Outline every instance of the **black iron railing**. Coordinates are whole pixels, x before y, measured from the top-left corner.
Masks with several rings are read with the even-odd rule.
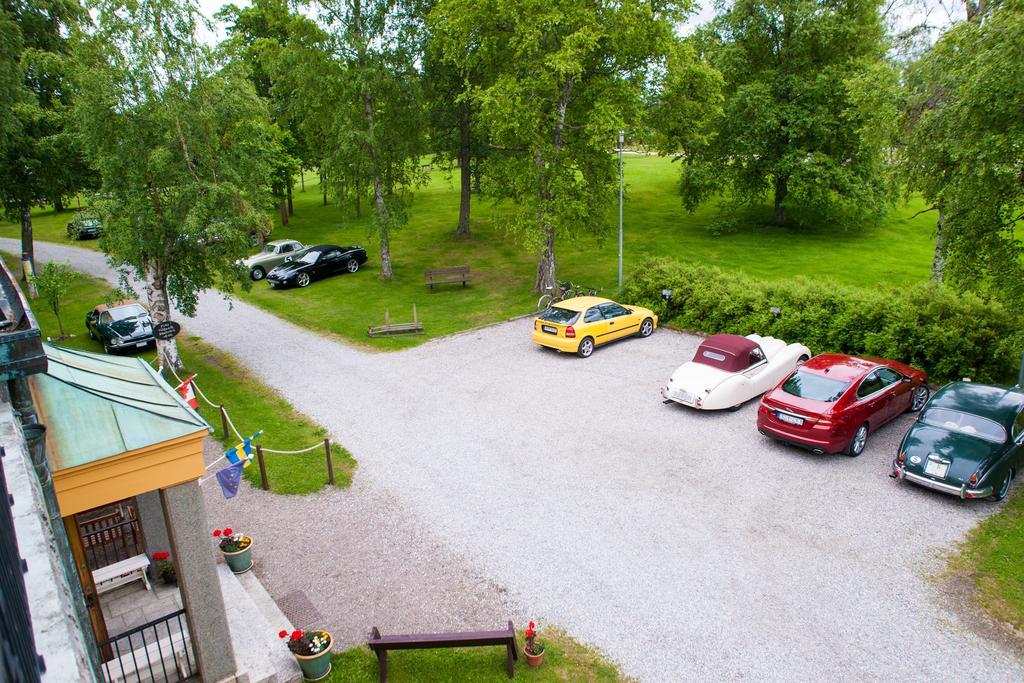
[[[104,678],[107,683],[169,683],[177,681],[186,681],[198,676],[198,670],[187,625],[186,611],[182,609],[99,643]]]
[[[18,552],[11,509],[13,502],[7,490],[3,467],[0,465],[0,548],[4,549],[0,554],[0,680],[20,682],[37,682],[45,668],[41,657],[36,653],[30,612],[23,577],[25,567]],[[0,457],[4,456],[4,449],[0,446]]]

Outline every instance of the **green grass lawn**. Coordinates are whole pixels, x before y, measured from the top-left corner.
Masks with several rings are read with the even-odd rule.
[[[968,536],[961,549],[961,554],[953,560],[952,567],[955,572],[973,581],[978,601],[995,618],[1014,627],[1018,633],[1024,631],[1024,487],[1018,485],[1016,492],[999,512],[980,523]]]
[[[454,237],[459,194],[453,176],[435,169],[428,185],[417,192],[409,211],[409,223],[393,235],[392,250],[396,278],[389,283],[379,279],[379,241],[367,234],[370,206],[364,201],[362,217],[356,217],[351,206],[323,205],[314,174],[307,174],[306,191],[295,190],[295,213],[288,227],[276,227],[274,238],[292,237],[308,243],[363,244],[371,258],[360,272],[313,283],[309,288],[278,291],[261,282],[241,297],[302,326],[339,335],[357,343],[388,349],[413,345],[425,339],[533,311],[537,297],[532,291],[536,255],[504,233],[503,222],[508,207],[474,196],[472,238],[463,241]],[[928,278],[933,246],[934,214],[910,217],[923,206],[919,200],[893,210],[887,220],[877,226],[846,230],[824,225],[813,228],[778,228],[768,225],[769,207],[751,213],[735,232],[716,236],[708,229],[718,215],[715,206],[704,206],[692,215],[683,210],[677,190],[677,166],[663,157],[625,157],[627,196],[624,214],[624,270],[627,278],[634,267],[650,256],[669,256],[683,261],[706,263],[768,279],[778,279],[801,275],[858,285],[885,283],[900,286]],[[609,213],[607,239],[583,238],[579,242],[556,244],[560,277],[604,289],[605,294],[614,298],[617,274],[617,208]],[[411,320],[414,303],[427,334],[417,338],[370,340],[365,332],[368,326],[383,323],[386,306],[395,322]],[[478,275],[470,287],[442,286],[432,292],[424,285],[423,270],[466,264]],[[37,211],[34,228],[37,239],[68,243],[64,228],[75,212]],[[18,237],[17,224],[2,223],[0,236]],[[97,240],[74,242],[84,248],[98,248]]]
[[[225,406],[236,426],[246,437],[263,428],[259,443],[280,450],[296,450],[323,440],[324,430],[297,412],[271,388],[263,385],[229,356],[195,338],[182,335],[179,339],[181,355],[189,373],[197,373],[197,383],[212,401]],[[265,454],[267,473],[271,492],[285,494],[302,494],[317,491],[328,483],[325,450],[321,447],[309,453],[294,455]],[[53,342],[62,345],[102,353],[102,345],[88,337],[84,325],[85,314],[112,293],[112,288],[104,281],[77,273],[71,292],[60,311],[65,332],[75,334],[72,338]],[[351,482],[356,464],[349,453],[337,444],[331,444],[336,486],[347,487]],[[55,316],[41,299],[31,304],[44,336],[56,338],[59,334]],[[200,414],[217,429],[216,437],[230,447],[239,442],[235,436],[224,437],[219,410],[212,408],[200,399]],[[259,469],[255,463],[245,469],[245,477],[254,485],[259,486]],[[3,256],[11,272],[19,272],[18,260],[6,252]],[[164,376],[172,386],[178,383],[168,371]],[[151,350],[142,355],[149,361],[155,355]]]
[[[395,683],[429,681],[440,683],[500,683],[507,680],[505,650],[499,647],[393,651],[388,655],[388,680]],[[521,651],[515,681],[560,682],[568,681],[586,683],[626,681],[617,669],[592,650],[578,643],[562,632],[549,627],[544,630],[545,655],[541,666],[535,669],[528,667]],[[377,658],[365,645],[332,656],[333,672],[326,680],[332,683],[372,683],[379,680]],[[520,631],[519,639],[520,647],[524,639]]]

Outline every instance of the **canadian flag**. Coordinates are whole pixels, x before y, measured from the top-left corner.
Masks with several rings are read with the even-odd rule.
[[[191,408],[198,409],[199,405],[195,395],[194,390],[192,385],[195,375],[194,375],[181,383],[176,389]]]

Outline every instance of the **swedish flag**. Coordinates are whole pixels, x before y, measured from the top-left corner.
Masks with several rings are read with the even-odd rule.
[[[235,464],[242,462],[244,467],[248,467],[251,463],[253,455],[252,450],[252,441],[262,434],[262,429],[251,437],[238,444],[225,452],[225,457],[230,463]],[[244,458],[239,452],[244,453]]]

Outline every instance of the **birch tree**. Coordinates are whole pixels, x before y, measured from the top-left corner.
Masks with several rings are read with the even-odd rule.
[[[77,123],[88,156],[101,175],[103,185],[92,202],[104,221],[101,245],[127,285],[131,275],[142,280],[155,323],[172,319],[172,304],[187,316],[194,312],[200,291],[216,286],[227,292],[247,280],[234,262],[248,251],[252,235],[269,230],[269,218],[258,208],[269,201],[273,159],[280,157],[280,132],[270,121],[265,107],[244,72],[231,66],[218,70],[210,54],[196,39],[198,15],[188,0],[144,0],[130,4],[102,0],[93,7],[96,29],[81,37],[79,47]],[[157,341],[160,363],[174,368],[181,365],[175,341]]]

